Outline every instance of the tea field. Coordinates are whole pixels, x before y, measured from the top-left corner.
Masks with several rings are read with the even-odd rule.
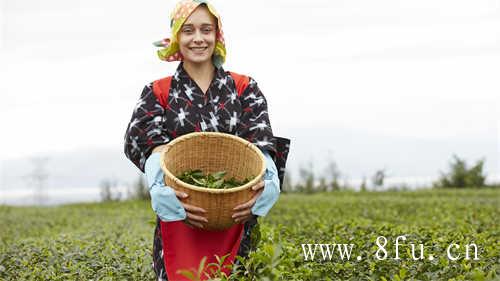
[[[466,190],[431,190],[396,192],[354,192],[346,191],[308,195],[302,194],[284,194],[268,216],[260,221],[260,243],[257,251],[244,261],[245,267],[238,276],[231,276],[230,280],[500,280],[500,189],[470,189]],[[0,280],[154,280],[150,256],[155,218],[147,201],[127,201],[89,204],[78,204],[53,207],[14,207],[0,206]],[[346,254],[350,248],[349,260]]]

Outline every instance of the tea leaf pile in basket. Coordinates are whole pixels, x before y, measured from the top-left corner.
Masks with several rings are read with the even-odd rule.
[[[177,177],[183,182],[197,186],[208,188],[221,189],[226,189],[241,186],[249,182],[253,177],[246,178],[241,181],[237,180],[233,177],[228,180],[223,179],[227,172],[225,171],[221,171],[205,175],[201,170],[187,170]]]

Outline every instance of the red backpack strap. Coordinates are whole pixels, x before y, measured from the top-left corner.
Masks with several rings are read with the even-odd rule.
[[[172,76],[170,76],[154,81],[153,84],[153,92],[160,104],[163,108],[166,108],[168,104],[168,98],[171,84]]]
[[[238,93],[238,96],[241,96],[248,85],[249,83],[249,77],[244,75],[238,74],[233,72],[229,72],[235,82],[236,89]]]

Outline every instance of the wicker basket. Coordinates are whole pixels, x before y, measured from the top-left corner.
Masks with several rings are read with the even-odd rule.
[[[229,134],[210,132],[189,133],[175,139],[167,145],[162,152],[161,159],[161,166],[164,173],[166,185],[190,195],[183,202],[205,209],[208,222],[204,224],[204,229],[211,230],[220,230],[227,229],[236,223],[231,217],[234,213],[233,208],[250,200],[255,193],[250,188],[262,180],[266,167],[263,155],[255,145],[241,138]],[[182,182],[176,176],[187,170],[194,170],[199,169],[206,173],[212,173],[223,170],[227,172],[226,178],[234,177],[239,181],[253,176],[252,180],[243,186],[227,189],[213,189],[200,187]]]

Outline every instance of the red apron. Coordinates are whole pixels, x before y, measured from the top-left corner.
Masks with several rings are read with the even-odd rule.
[[[238,224],[224,231],[209,231],[196,228],[191,228],[181,221],[167,222],[160,221],[161,232],[163,244],[163,250],[166,273],[169,281],[179,281],[190,280],[179,274],[179,270],[183,270],[192,271],[196,275],[202,258],[206,257],[204,273],[210,274],[214,267],[206,267],[211,263],[218,263],[215,256],[223,257],[225,255],[230,254],[225,260],[223,265],[228,265],[233,263],[237,254],[243,234],[244,228],[244,224]],[[227,267],[221,270],[229,276],[230,271]],[[203,272],[200,280],[207,280],[208,278]]]

